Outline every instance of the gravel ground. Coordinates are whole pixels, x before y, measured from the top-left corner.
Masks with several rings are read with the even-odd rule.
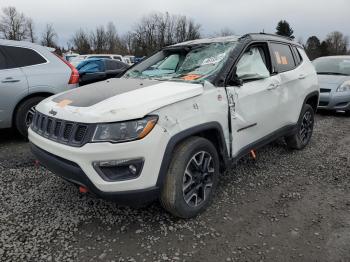
[[[350,261],[350,119],[336,113],[336,115],[318,115],[314,135],[311,143],[304,151],[288,151],[282,140],[258,150],[256,162],[248,156],[231,168],[222,176],[219,191],[212,206],[204,213],[195,219],[187,220],[175,219],[161,209],[157,202],[143,209],[127,208],[86,195],[79,194],[76,187],[57,178],[43,168],[35,165],[28,148],[28,144],[8,131],[0,131],[0,261]]]

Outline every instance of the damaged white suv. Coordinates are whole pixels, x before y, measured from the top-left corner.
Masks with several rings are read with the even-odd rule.
[[[301,45],[286,38],[264,34],[248,34],[241,37],[228,37],[196,40],[169,46],[127,71],[123,77],[92,84],[47,98],[36,107],[37,111],[29,131],[29,138],[32,144],[32,150],[39,161],[54,173],[79,186],[82,191],[88,191],[102,197],[133,205],[159,199],[164,208],[176,216],[187,218],[195,216],[206,208],[213,197],[220,175],[225,169],[229,160],[235,160],[279,137],[285,137],[287,145],[292,148],[301,149],[307,145],[312,135],[315,112],[318,104],[319,90],[315,71]]]

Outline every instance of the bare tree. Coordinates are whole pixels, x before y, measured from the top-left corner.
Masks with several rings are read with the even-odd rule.
[[[2,13],[3,13],[0,18],[0,32],[3,38],[11,40],[18,40],[20,41],[26,39],[28,30],[27,29],[27,20],[23,13],[18,12],[15,7],[6,7],[2,9]]]
[[[96,28],[95,31],[91,32],[90,37],[90,44],[92,48],[92,50],[96,53],[101,53],[105,51],[106,49],[107,44],[106,41],[107,39],[105,30],[103,26],[100,26]]]
[[[26,21],[27,31],[28,39],[33,43],[35,43],[36,42],[35,29],[34,23],[32,19],[31,18],[27,18]]]
[[[133,31],[127,34],[133,38],[131,42],[132,44],[129,43],[129,48],[132,47],[132,51],[137,55],[149,55],[164,46],[193,39],[200,38],[200,25],[185,16],[171,15],[168,13],[152,13],[142,18],[140,22],[135,27]]]
[[[89,38],[89,36],[83,29],[79,29],[73,36],[71,42],[73,46],[73,47],[78,53],[83,54],[87,54],[91,52],[91,48]]]
[[[327,43],[328,51],[330,55],[343,55],[347,53],[347,46],[349,42],[349,41],[348,37],[344,36],[341,32],[336,31],[329,33],[325,41]]]
[[[57,42],[57,34],[52,24],[46,24],[46,26],[44,31],[42,34],[41,44],[45,46],[52,47],[57,47],[56,40]]]
[[[231,28],[225,27],[226,28],[222,28],[220,31],[216,32],[215,32],[209,36],[216,37],[221,37],[230,36],[235,34],[233,30]]]

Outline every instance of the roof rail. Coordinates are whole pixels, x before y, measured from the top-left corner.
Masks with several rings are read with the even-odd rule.
[[[294,41],[294,39],[290,37],[286,36],[285,36],[274,34],[262,32],[258,33],[249,33],[244,35],[239,38],[242,39],[243,39],[252,35],[263,35],[276,37],[283,38],[290,41]]]
[[[257,34],[272,36],[284,38],[291,41],[294,41],[294,38],[286,36],[274,34],[262,32],[261,32]]]

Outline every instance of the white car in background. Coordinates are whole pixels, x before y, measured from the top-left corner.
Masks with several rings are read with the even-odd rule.
[[[87,55],[80,55],[76,57],[71,59],[70,63],[74,66],[76,67],[80,62],[86,59],[95,58],[99,58],[114,59],[122,62],[127,63],[124,59],[122,55],[114,54],[89,54]]]

